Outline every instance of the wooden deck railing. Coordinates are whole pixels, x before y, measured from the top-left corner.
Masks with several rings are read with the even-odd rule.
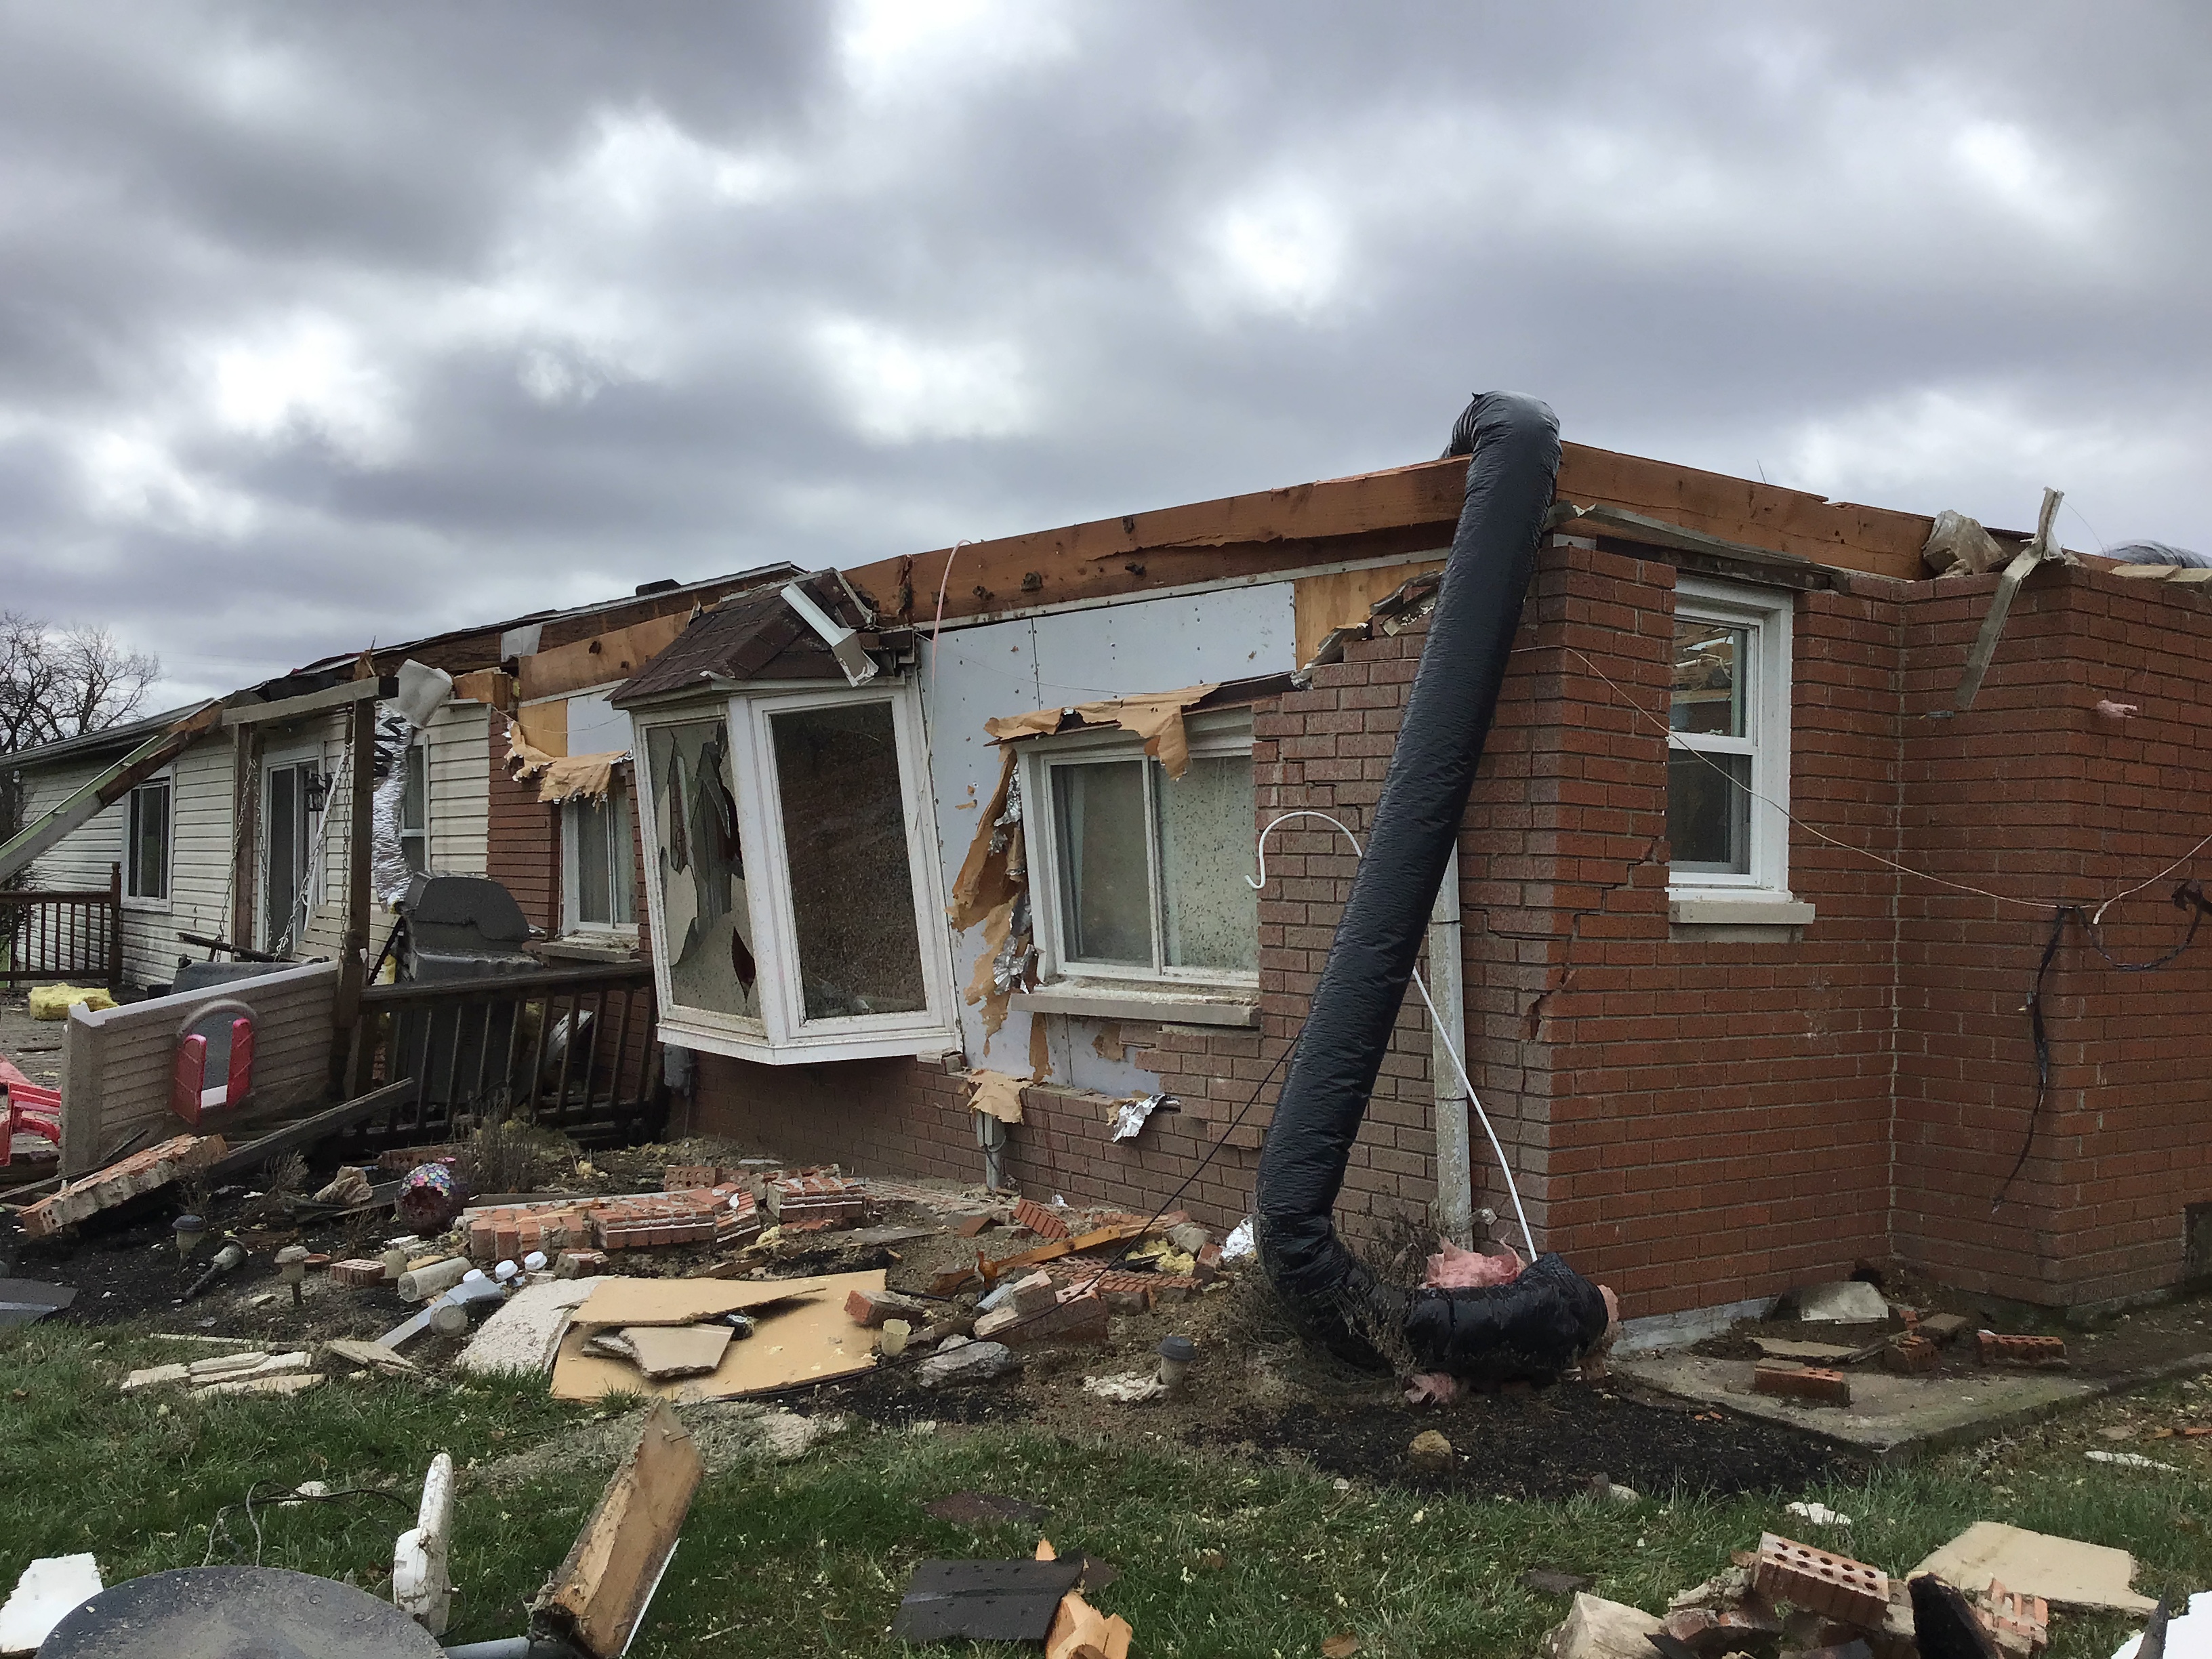
[[[509,1117],[561,1131],[586,1144],[627,1142],[659,1134],[666,1109],[652,969],[639,963],[370,987],[362,993],[361,1015],[345,1062],[345,1096],[350,1099],[393,1082],[413,1079],[418,1086],[389,1111],[350,1129],[337,1142],[344,1158],[455,1136],[470,1123]]]
[[[123,973],[122,886],[120,865],[113,866],[106,890],[80,891],[0,889],[0,984],[11,987],[60,981],[104,983],[112,989],[120,987]]]

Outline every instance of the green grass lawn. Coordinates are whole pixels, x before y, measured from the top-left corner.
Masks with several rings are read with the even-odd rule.
[[[923,1558],[1030,1554],[1036,1530],[1010,1525],[980,1532],[927,1518],[921,1504],[963,1487],[1014,1495],[1049,1508],[1055,1546],[1107,1559],[1123,1576],[1095,1601],[1132,1621],[1139,1656],[1312,1656],[1330,1635],[1354,1632],[1370,1655],[1527,1655],[1565,1603],[1517,1587],[1522,1571],[1539,1564],[1590,1575],[1599,1593],[1656,1610],[1768,1529],[1808,1535],[1781,1507],[1790,1498],[1815,1498],[1856,1518],[1850,1533],[1808,1538],[1900,1571],[1974,1519],[1992,1518],[2132,1549],[2147,1593],[2181,1594],[2212,1584],[2212,1486],[2201,1443],[2137,1442],[2128,1448],[2185,1468],[2180,1474],[2112,1468],[2083,1459],[2101,1423],[2179,1421],[2185,1402],[2212,1413],[2212,1390],[2174,1385],[2057,1424],[1988,1456],[1969,1451],[1821,1491],[1710,1501],[1652,1493],[1634,1506],[1438,1500],[1182,1448],[1084,1444],[1012,1431],[896,1431],[855,1425],[793,1464],[742,1463],[708,1478],[635,1656],[901,1653],[887,1629],[907,1574]],[[263,1560],[381,1588],[430,1455],[446,1449],[465,1471],[582,1431],[597,1414],[547,1400],[543,1383],[336,1380],[293,1400],[188,1400],[173,1392],[119,1395],[124,1370],[179,1357],[180,1345],[52,1323],[0,1335],[0,1591],[36,1556],[91,1550],[109,1582],[175,1566],[254,1559],[255,1537],[239,1506],[251,1484],[386,1487],[393,1496],[257,1510]],[[603,1462],[520,1481],[463,1477],[453,1566],[461,1593],[451,1641],[519,1633],[526,1602],[563,1555],[605,1480]],[[2127,1632],[2124,1620],[2066,1620],[2055,1632],[2054,1659],[2105,1659]]]

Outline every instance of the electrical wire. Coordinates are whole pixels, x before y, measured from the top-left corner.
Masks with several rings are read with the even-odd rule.
[[[1556,647],[1582,662],[1632,711],[1669,739],[1669,752],[1691,755],[1737,789],[1775,811],[1793,826],[1826,843],[1911,877],[2001,903],[2039,911],[2075,908],[2075,901],[2051,898],[2025,899],[1990,891],[1908,866],[1863,847],[1841,840],[1793,815],[1788,809],[1718,765],[1700,750],[1688,745],[1675,746],[1672,729],[1654,716],[1583,653],[1571,647]],[[2094,915],[2100,923],[2106,909],[2172,873],[2212,843],[2212,834],[2208,834],[2179,859],[2152,877],[2100,902]],[[1534,647],[1523,649],[1541,650],[1555,647]]]
[[[1416,966],[1412,975],[1431,1017],[1433,1031],[1449,1058],[1494,1152],[1522,1231],[1531,1263],[1538,1254],[1520,1194],[1500,1141],[1478,1097],[1457,1046],[1454,1045],[1423,975]],[[1334,827],[1351,842],[1356,856],[1363,860],[1365,854],[1358,836],[1348,826],[1330,814],[1313,809],[1292,809],[1274,817],[1261,830],[1258,841],[1258,878],[1245,877],[1248,885],[1262,891],[1267,884],[1266,853],[1267,837],[1281,824],[1295,817],[1317,817]]]
[[[264,1534],[260,1518],[254,1514],[254,1504],[264,1481],[258,1480],[250,1484],[242,1503],[221,1506],[209,1525],[209,1541],[203,1568],[212,1563],[218,1528],[225,1543],[233,1542],[226,1518],[234,1510],[242,1509],[255,1538],[254,1565],[261,1565],[264,1550]],[[260,1498],[264,1510],[273,1502],[278,1508],[296,1503],[328,1502],[364,1496],[397,1504],[411,1514],[416,1506],[394,1492],[377,1488],[358,1487],[312,1494],[277,1488]]]

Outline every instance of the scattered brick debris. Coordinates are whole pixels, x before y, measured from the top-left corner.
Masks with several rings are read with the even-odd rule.
[[[354,1288],[366,1288],[382,1285],[386,1278],[382,1261],[362,1258],[332,1262],[330,1271],[333,1283]]]
[[[865,1218],[867,1208],[867,1191],[865,1182],[832,1173],[810,1170],[783,1176],[765,1183],[764,1200],[769,1214],[782,1225],[814,1221],[858,1220]]]
[[[2064,1369],[2069,1363],[2064,1339],[2056,1337],[2001,1334],[1985,1330],[1977,1333],[1977,1352],[1981,1364],[2016,1365],[2039,1369]]]
[[[1753,1370],[1753,1392],[1780,1397],[1799,1399],[1814,1403],[1841,1406],[1849,1404],[1851,1397],[1849,1379],[1840,1371],[1823,1368],[1801,1367],[1774,1362],[1759,1362]]]
[[[1051,1209],[1031,1200],[1023,1199],[1015,1206],[1014,1218],[1016,1224],[1048,1240],[1057,1240],[1067,1237],[1070,1231],[1066,1222]]]
[[[680,1191],[715,1186],[719,1178],[716,1168],[712,1165],[666,1165],[663,1173],[663,1189],[668,1191]]]
[[[1783,1601],[1844,1622],[1878,1627],[1887,1613],[1890,1601],[1888,1577],[1881,1569],[1771,1534],[1762,1534],[1753,1572],[1753,1587],[1770,1601]]]
[[[2049,1644],[2049,1609],[2046,1599],[2008,1590],[2002,1583],[1993,1578],[1985,1592],[1973,1601],[1976,1617],[1996,1639],[2000,1649],[2012,1659],[2036,1659]]]
[[[1936,1344],[1926,1337],[1912,1334],[1899,1338],[1886,1346],[1883,1353],[1884,1366],[1893,1372],[1909,1374],[1934,1371],[1940,1364],[1941,1352]]]
[[[222,1137],[182,1135],[131,1155],[27,1206],[16,1218],[26,1237],[43,1238],[94,1214],[153,1191],[223,1158],[226,1148]]]

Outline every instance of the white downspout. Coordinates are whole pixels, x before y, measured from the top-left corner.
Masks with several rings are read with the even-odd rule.
[[[1438,1230],[1446,1239],[1465,1249],[1474,1248],[1474,1209],[1471,1182],[1469,1102],[1452,1054],[1466,1054],[1465,986],[1462,970],[1459,861],[1456,843],[1450,852],[1427,927],[1427,974],[1432,1004],[1442,1018],[1433,1020],[1431,1072],[1433,1085]]]

